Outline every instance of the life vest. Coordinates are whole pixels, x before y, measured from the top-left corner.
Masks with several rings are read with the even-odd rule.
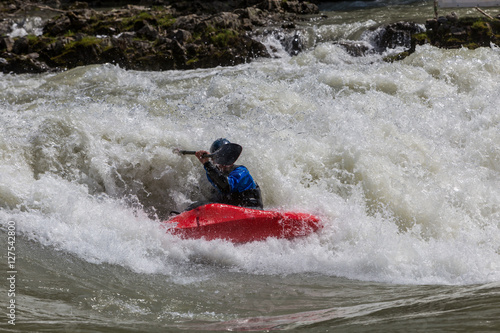
[[[215,201],[221,203],[245,207],[259,208],[262,209],[263,205],[260,188],[251,175],[246,167],[241,165],[234,165],[226,172],[221,171],[210,162],[204,164],[209,182],[214,186],[217,191]]]

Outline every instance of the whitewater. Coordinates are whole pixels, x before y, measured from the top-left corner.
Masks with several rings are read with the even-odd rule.
[[[315,45],[292,58],[280,49],[279,58],[260,59],[241,66],[183,71],[150,72],[128,71],[110,64],[81,67],[63,72],[32,75],[0,74],[0,231],[3,273],[7,271],[8,226],[15,225],[17,319],[14,327],[2,319],[1,328],[14,331],[112,331],[259,330],[346,331],[449,330],[494,331],[499,328],[500,278],[500,49],[494,45],[490,48],[447,50],[422,45],[405,60],[388,64],[379,53],[355,58],[329,37],[348,38],[377,23],[371,19],[337,18],[333,13],[328,25],[311,25],[305,37]],[[182,240],[166,233],[161,224],[171,210],[181,210],[208,194],[209,189],[202,166],[194,157],[175,155],[173,149],[206,149],[220,136],[244,146],[238,163],[246,165],[262,189],[265,208],[307,212],[320,216],[324,227],[315,234],[295,240],[270,240],[237,245],[224,241]],[[8,282],[0,284],[1,306],[7,307]],[[402,9],[420,15],[421,5],[410,4]],[[368,8],[362,10],[379,15],[380,8]],[[280,44],[270,36],[266,46]]]

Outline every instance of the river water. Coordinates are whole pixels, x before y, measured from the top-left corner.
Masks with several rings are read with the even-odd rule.
[[[2,250],[0,294],[3,332],[180,332],[184,331],[287,330],[306,332],[387,332],[500,331],[500,144],[500,48],[445,50],[423,45],[402,62],[386,63],[378,53],[354,58],[335,42],[350,39],[369,43],[378,26],[405,18],[422,23],[433,14],[432,2],[357,2],[328,4],[321,8],[328,19],[307,23],[302,37],[310,47],[296,57],[289,57],[270,36],[265,42],[280,58],[261,60],[235,67],[181,71],[153,72],[128,71],[112,65],[87,66],[60,73],[32,75],[0,74],[0,246]],[[313,235],[292,241],[275,239],[239,245],[222,241],[182,240],[165,233],[159,223],[170,210],[180,210],[209,191],[202,168],[194,158],[174,155],[172,148],[205,149],[219,136],[244,146],[239,162],[247,166],[262,188],[266,208],[310,212],[320,216],[324,227]],[[471,9],[459,13],[476,15]]]

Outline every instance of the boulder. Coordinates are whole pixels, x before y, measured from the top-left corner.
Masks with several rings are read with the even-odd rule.
[[[378,51],[383,51],[387,49],[393,49],[397,47],[402,47],[410,49],[412,45],[412,36],[416,34],[421,33],[425,31],[421,26],[413,22],[399,22],[387,25],[382,29],[375,39],[376,43],[376,47]]]
[[[15,41],[12,38],[8,37],[3,37],[1,38],[0,39],[0,50],[3,49],[7,51],[8,52],[12,52],[14,44]]]
[[[0,67],[3,73],[43,73],[51,70],[52,69],[43,62],[38,60],[39,56],[37,53],[30,53],[32,54],[22,55],[21,56],[13,54],[6,54],[8,58],[0,58]]]

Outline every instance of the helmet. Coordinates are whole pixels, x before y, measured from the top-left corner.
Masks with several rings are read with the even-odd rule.
[[[223,145],[231,143],[227,139],[223,138],[220,138],[216,140],[215,140],[212,144],[210,148],[210,153],[213,153],[221,148]]]

